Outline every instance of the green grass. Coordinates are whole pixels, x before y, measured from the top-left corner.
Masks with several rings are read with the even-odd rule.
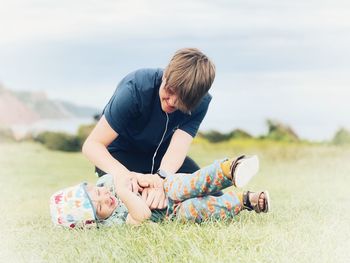
[[[49,151],[37,144],[29,143],[0,143],[0,169],[1,187],[0,196],[1,230],[0,262],[350,262],[349,252],[350,248],[350,148],[318,145],[276,143],[256,140],[236,141],[214,145],[197,140],[191,148],[191,156],[203,166],[210,163],[215,159],[246,153],[257,153],[261,160],[261,169],[259,174],[249,185],[247,189],[257,190],[268,189],[271,195],[273,212],[266,214],[243,212],[231,222],[207,222],[200,225],[192,223],[182,224],[173,222],[160,224],[147,223],[139,227],[125,226],[99,230],[64,230],[55,228],[51,225],[48,206],[48,200],[53,191],[86,180],[94,183],[93,167],[81,154]]]

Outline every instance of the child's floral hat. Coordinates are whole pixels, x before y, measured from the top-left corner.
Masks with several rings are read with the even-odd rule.
[[[88,227],[97,226],[97,218],[95,209],[89,196],[87,193],[86,188],[87,183],[81,183],[81,184],[63,189],[53,194],[50,199],[50,208],[51,218],[54,224],[57,225],[71,228],[80,227]]]

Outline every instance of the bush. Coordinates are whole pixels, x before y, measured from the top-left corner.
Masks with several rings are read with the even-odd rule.
[[[292,128],[286,125],[276,121],[271,120],[267,120],[268,130],[268,134],[262,138],[272,139],[273,140],[280,141],[295,142],[299,141],[299,137],[297,135],[292,129]]]
[[[3,142],[14,141],[15,137],[14,139],[14,135],[13,133],[9,128],[3,127],[0,126],[0,141]]]
[[[338,130],[334,136],[332,143],[339,145],[350,144],[350,131],[349,131],[344,128],[342,128]]]
[[[91,124],[89,125],[81,125],[78,130],[77,137],[78,141],[79,139],[80,147],[81,147],[85,141],[88,136],[91,132],[95,126],[95,124]]]
[[[79,128],[76,136],[65,133],[59,132],[51,132],[49,131],[43,132],[34,137],[34,141],[39,142],[45,145],[48,149],[55,150],[74,152],[80,151],[83,144],[88,136],[91,132],[95,125],[94,123],[89,125],[81,125]]]
[[[228,140],[229,138],[229,134],[225,134],[215,130],[210,130],[212,131],[205,132],[200,133],[200,136],[205,138],[210,142],[215,143]]]
[[[230,134],[230,140],[231,138],[234,139],[246,139],[253,138],[253,136],[245,131],[241,129],[237,129],[233,130]]]
[[[77,136],[71,135],[65,133],[59,132],[42,132],[35,137],[34,140],[43,144],[49,149],[54,150],[56,150],[72,152],[80,151],[81,147],[79,140]]]
[[[216,143],[224,141],[227,141],[231,139],[239,139],[252,138],[252,136],[248,133],[240,129],[236,129],[228,133],[222,133],[218,131],[214,130],[213,130],[206,132],[200,132],[198,135],[208,140],[209,142]]]

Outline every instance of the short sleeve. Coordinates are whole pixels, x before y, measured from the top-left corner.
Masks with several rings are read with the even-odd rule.
[[[132,81],[125,78],[121,81],[116,90],[114,94],[104,109],[103,113],[107,121],[114,131],[120,134],[124,134],[129,122],[138,115],[138,104],[136,98],[135,91],[135,87]]]
[[[194,112],[183,124],[179,126],[179,129],[183,130],[189,134],[193,137],[195,137],[198,131],[200,125],[204,118],[206,114],[212,97],[208,94],[203,100],[198,109],[194,111]]]

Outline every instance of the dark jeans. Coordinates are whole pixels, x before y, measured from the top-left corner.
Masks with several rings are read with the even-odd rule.
[[[116,152],[110,154],[128,169],[134,172],[145,173],[155,173],[159,168],[161,159],[156,157],[153,170],[152,172],[152,157],[145,154],[136,153],[120,151]],[[193,173],[201,168],[191,158],[187,156],[184,161],[184,162],[180,168],[176,173]],[[97,167],[95,167],[95,171],[96,171],[99,177],[105,174],[105,172],[101,170]]]

